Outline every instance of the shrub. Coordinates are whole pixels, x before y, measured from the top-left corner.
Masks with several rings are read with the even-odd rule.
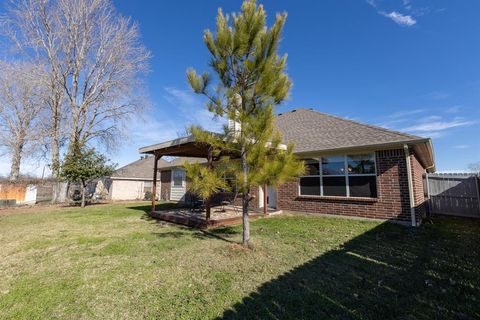
[[[146,191],[148,192],[145,192],[144,199],[145,200],[152,200],[152,193],[150,191]]]

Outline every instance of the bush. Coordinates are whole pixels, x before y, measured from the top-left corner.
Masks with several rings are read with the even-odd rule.
[[[145,192],[144,199],[145,200],[152,200],[152,193],[150,191],[146,191],[148,192]]]

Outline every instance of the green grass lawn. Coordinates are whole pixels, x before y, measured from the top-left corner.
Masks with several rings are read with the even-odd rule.
[[[85,209],[75,208],[0,216],[0,318],[136,319],[141,318],[175,319],[330,319],[430,319],[434,318],[463,319],[480,319],[480,221],[451,218],[436,218],[416,230],[388,223],[305,216],[279,216],[252,222],[253,250],[244,250],[235,243],[241,240],[241,226],[218,229],[207,232],[158,223],[147,218],[144,211],[148,207],[141,203],[90,206]]]

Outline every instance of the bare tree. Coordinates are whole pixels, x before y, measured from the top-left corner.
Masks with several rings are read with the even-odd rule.
[[[26,156],[33,156],[38,150],[39,142],[41,141],[43,128],[41,116],[45,106],[45,96],[43,90],[44,89],[41,68],[38,66],[27,63],[15,62],[10,63],[0,62],[0,97],[0,144],[7,152],[11,157],[11,163],[10,180],[15,181],[19,179],[21,161]]]
[[[9,38],[32,57],[44,61],[48,64],[50,92],[52,156],[52,164],[57,163],[61,132],[60,128],[62,103],[65,103],[69,145],[102,144],[109,146],[115,143],[120,135],[122,126],[129,117],[136,114],[142,109],[143,101],[141,86],[141,75],[147,70],[150,54],[141,43],[137,25],[116,12],[110,0],[18,0],[11,3],[7,16],[3,18],[3,29]]]
[[[46,97],[46,104],[49,108],[50,114],[50,119],[44,128],[48,134],[44,137],[48,137],[47,145],[51,153],[51,161],[52,175],[58,178],[60,159],[60,146],[64,133],[62,133],[62,110],[64,94],[63,87],[60,80],[62,77],[61,71],[66,69],[59,66],[65,62],[62,58],[60,50],[61,36],[56,30],[59,30],[60,26],[54,14],[54,10],[50,1],[36,0],[30,1],[12,1],[7,15],[0,17],[1,29],[2,34],[10,39],[23,57],[44,65],[45,69],[44,85],[48,94]]]

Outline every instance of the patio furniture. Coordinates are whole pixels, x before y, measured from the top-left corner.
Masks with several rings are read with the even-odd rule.
[[[192,200],[192,211],[201,211],[205,210],[205,201],[203,199],[196,197],[193,199]]]

